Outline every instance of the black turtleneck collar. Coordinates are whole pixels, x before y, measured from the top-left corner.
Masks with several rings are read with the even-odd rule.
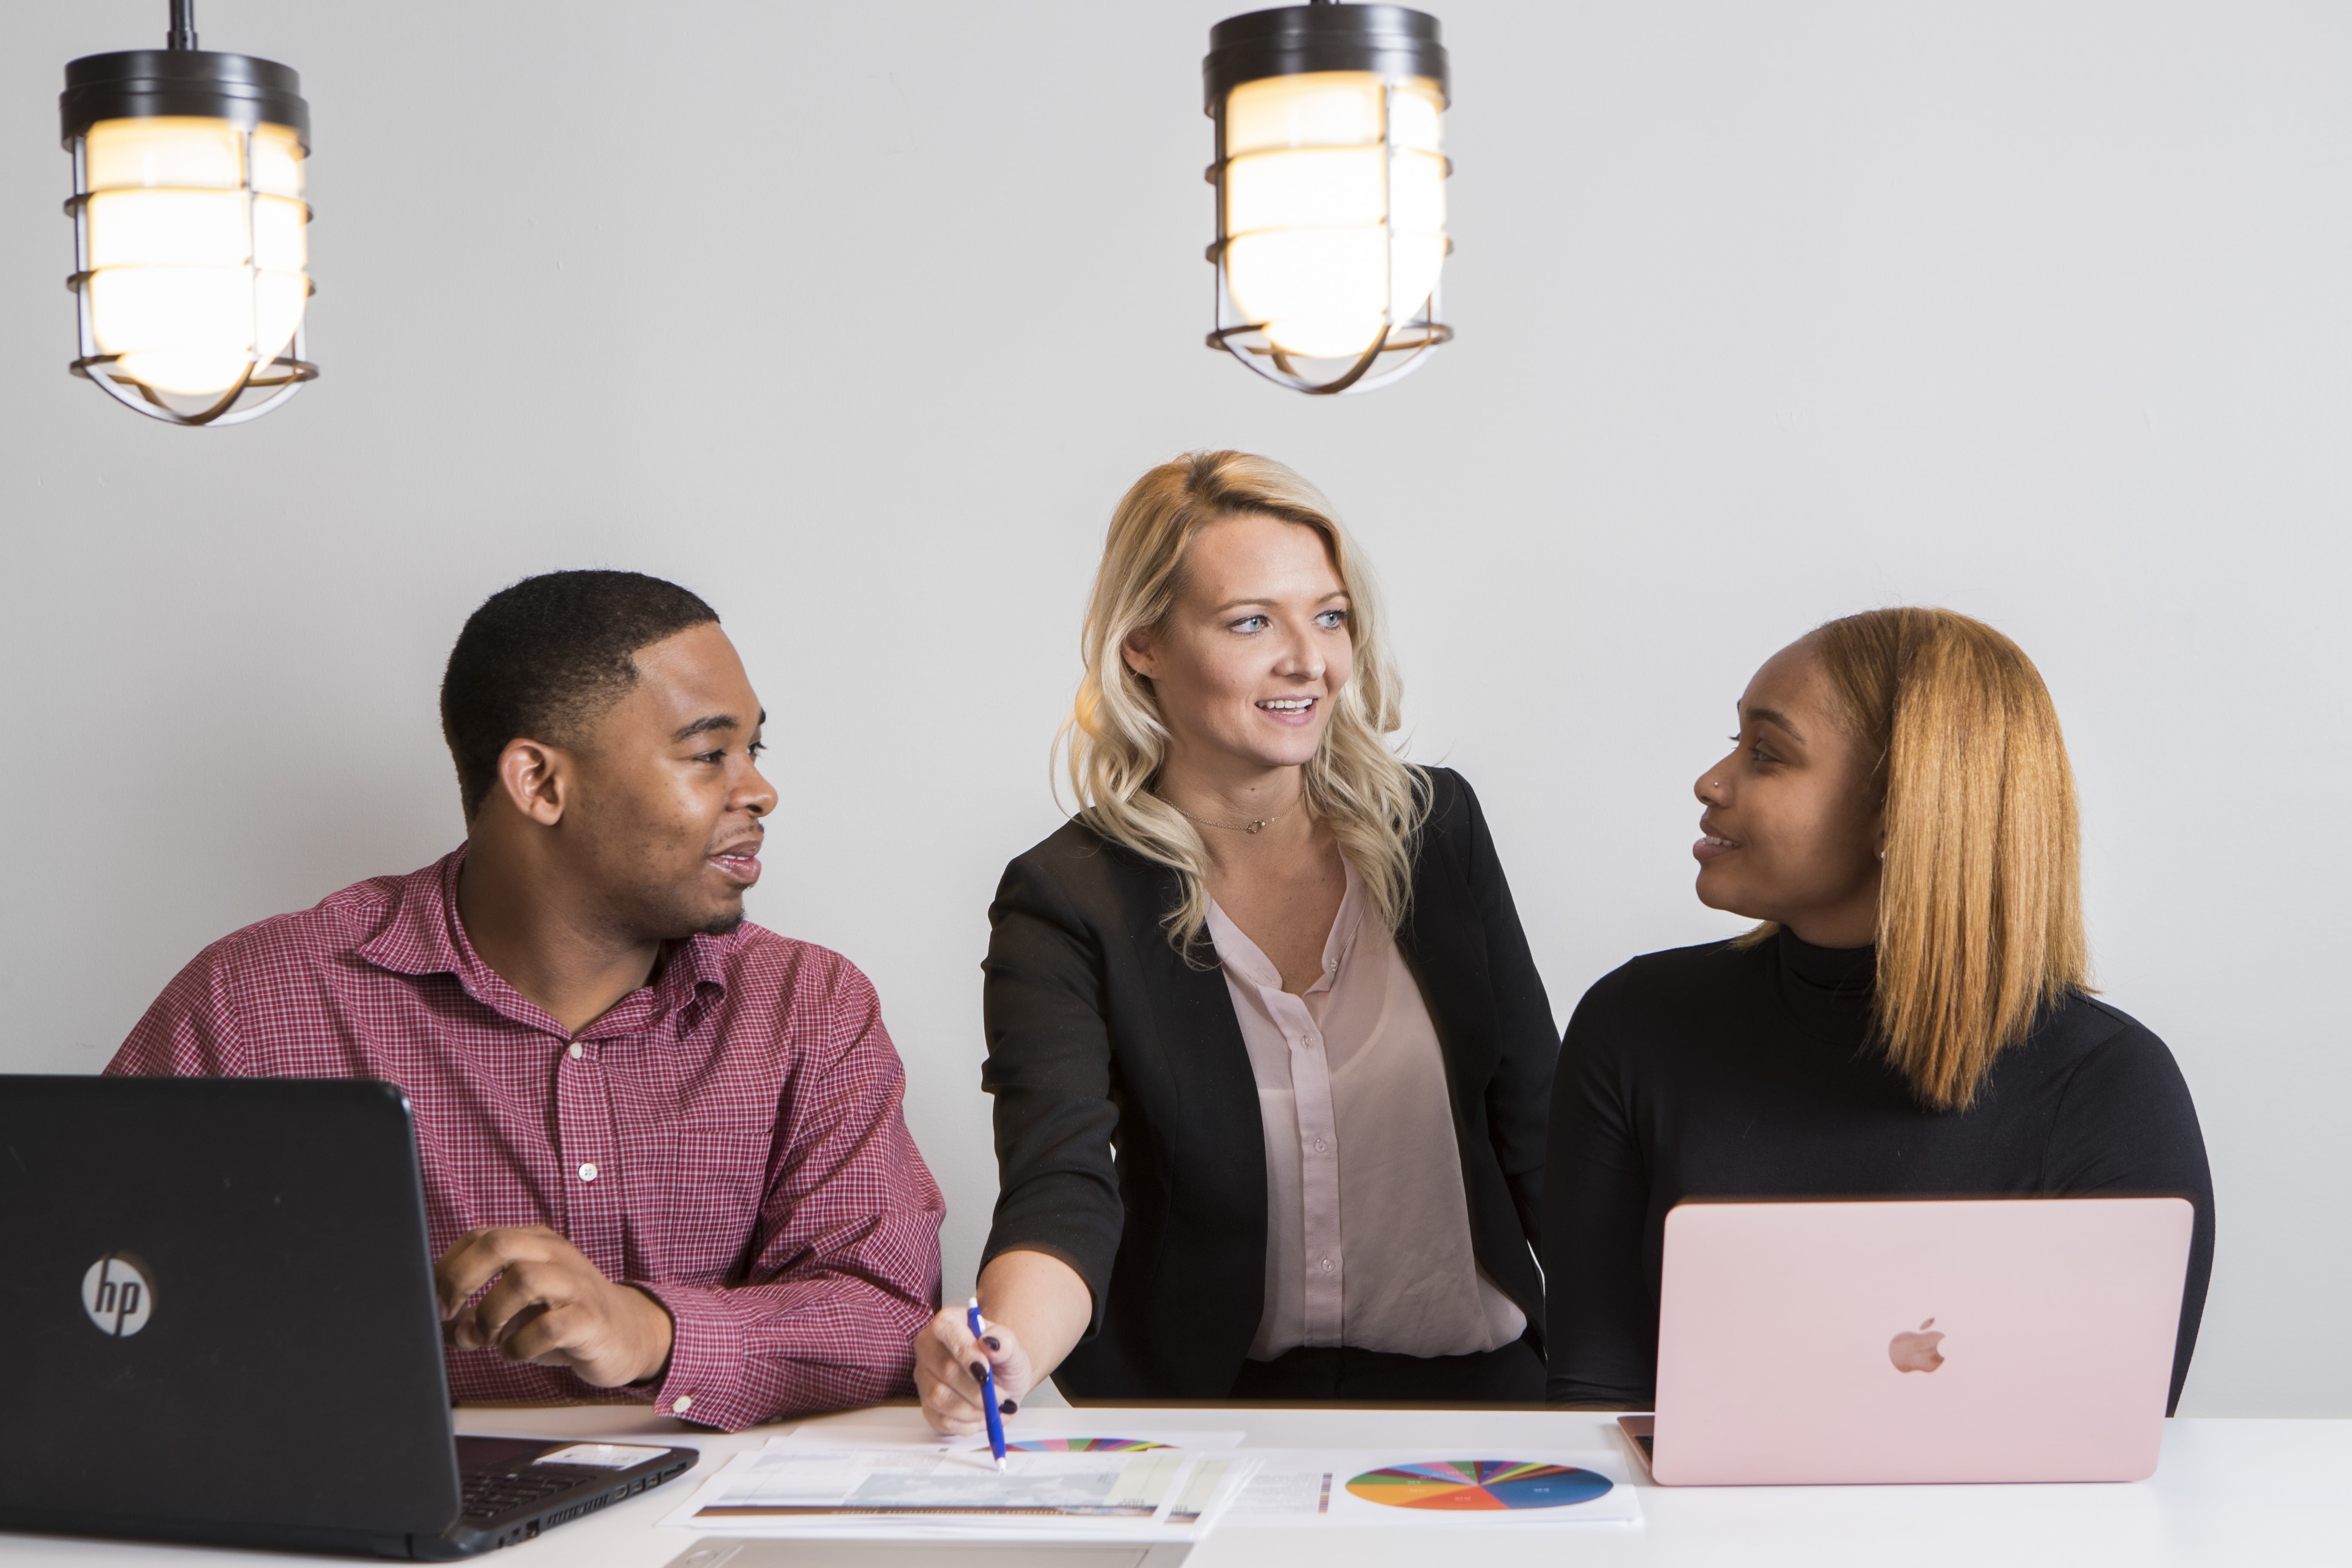
[[[1875,971],[1875,946],[1845,949],[1822,947],[1802,941],[1783,926],[1774,938],[1781,979],[1780,993],[1794,1016],[1813,1033],[1840,1045],[1857,1045],[1867,1036]]]

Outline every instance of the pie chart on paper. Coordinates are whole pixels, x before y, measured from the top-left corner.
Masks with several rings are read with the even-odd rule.
[[[1028,1452],[1132,1452],[1161,1448],[1169,1446],[1156,1441],[1114,1437],[1085,1437],[1061,1438],[1045,1437],[1007,1442],[1007,1450]]]
[[[1597,1473],[1577,1468],[1546,1463],[1496,1459],[1432,1461],[1385,1468],[1358,1475],[1347,1483],[1347,1490],[1360,1499],[1383,1506],[1445,1511],[1494,1511],[1558,1508],[1593,1500],[1611,1490],[1612,1482]]]

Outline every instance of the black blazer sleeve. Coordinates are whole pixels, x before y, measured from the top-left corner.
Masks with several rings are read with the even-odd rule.
[[[1066,904],[1055,882],[1024,858],[1009,866],[991,910],[992,936],[984,969],[983,1016],[989,1054],[982,1071],[982,1087],[992,1097],[1001,1188],[982,1265],[1008,1249],[1038,1250],[1060,1258],[1082,1277],[1093,1292],[1093,1331],[1100,1327],[1125,1218],[1111,1144],[1119,1116],[1111,1098],[1111,1048],[1098,934]]]
[[[1499,1058],[1485,1096],[1491,1139],[1510,1189],[1523,1234],[1529,1245],[1541,1248],[1540,1216],[1546,1163],[1548,1113],[1559,1045],[1549,998],[1528,942],[1483,810],[1467,782],[1447,769],[1445,775],[1460,792],[1466,829],[1465,871],[1475,910],[1483,929],[1498,1026]]]

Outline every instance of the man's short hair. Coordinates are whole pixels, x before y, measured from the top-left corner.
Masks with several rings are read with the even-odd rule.
[[[469,820],[497,782],[498,760],[510,742],[522,737],[571,745],[583,728],[635,686],[638,677],[634,652],[698,625],[718,623],[719,616],[698,595],[667,581],[632,572],[579,569],[526,578],[489,596],[467,620],[448,660],[440,696],[442,724],[458,774],[466,814]]]

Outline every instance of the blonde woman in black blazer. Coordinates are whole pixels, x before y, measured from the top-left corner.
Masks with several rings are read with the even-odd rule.
[[[1078,817],[1009,866],[992,910],[984,1004],[1002,1188],[978,1289],[989,1329],[977,1344],[951,1309],[918,1337],[918,1388],[933,1425],[955,1432],[977,1426],[982,1359],[1008,1404],[1049,1373],[1075,1398],[1275,1398],[1475,1403],[1541,1400],[1543,1294],[1535,1258],[1548,1097],[1559,1037],[1476,797],[1457,773],[1407,766],[1388,747],[1399,709],[1363,573],[1327,501],[1286,467],[1240,453],[1202,453],[1147,473],[1116,512],[1087,625],[1087,672],[1067,734]]]

